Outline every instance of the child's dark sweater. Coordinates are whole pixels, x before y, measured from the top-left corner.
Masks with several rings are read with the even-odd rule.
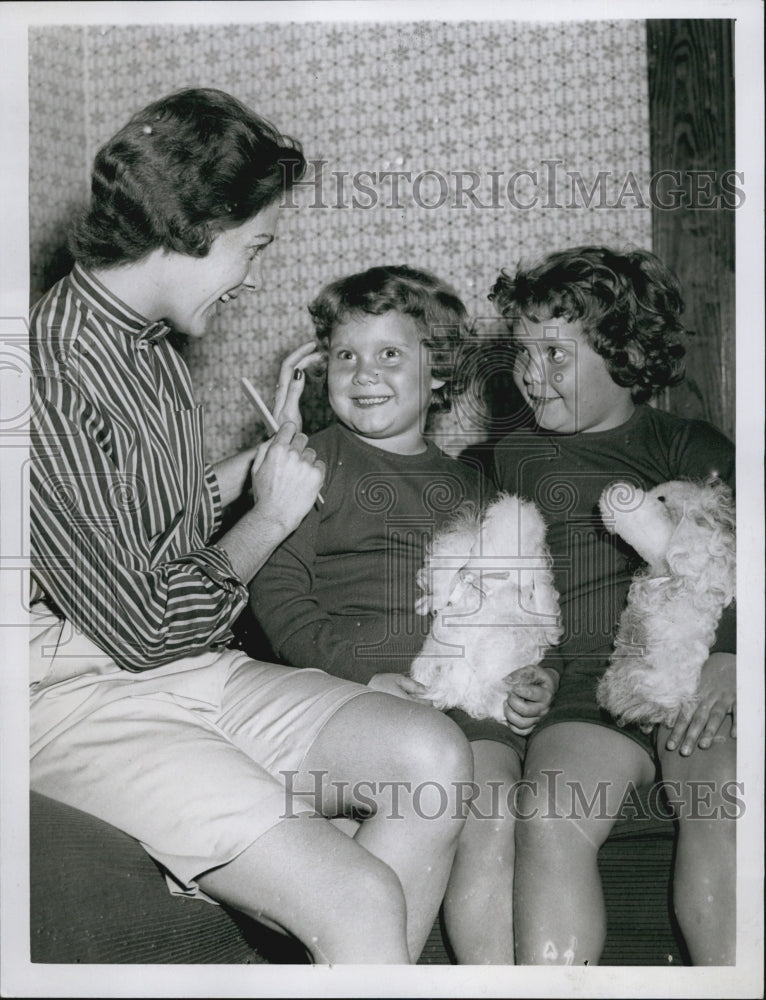
[[[393,454],[370,445],[337,423],[310,438],[309,444],[328,467],[322,493],[326,503],[315,507],[254,578],[251,588],[251,606],[271,644],[274,654],[289,665],[317,668],[364,684],[378,672],[406,672],[422,645],[430,622],[413,611],[419,591],[414,580],[422,564],[425,543],[464,501],[483,502],[487,484],[471,468],[449,457],[429,442],[426,452],[415,455]]]
[[[605,486],[622,479],[648,490],[665,481],[687,478],[701,479],[713,472],[734,488],[734,445],[708,423],[685,419],[645,406],[638,406],[627,423],[607,431],[566,435],[541,432],[519,432],[506,436],[495,449],[495,476],[498,487],[536,501],[546,521],[565,633],[559,648],[545,661],[560,670],[568,660],[587,658],[602,659],[602,670],[612,646],[615,627],[625,602],[632,575],[640,564],[633,550],[603,528],[597,502]],[[722,620],[715,649],[733,651],[733,611]]]

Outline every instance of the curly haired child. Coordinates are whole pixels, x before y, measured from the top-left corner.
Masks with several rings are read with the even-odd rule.
[[[694,964],[726,964],[734,961],[735,824],[721,796],[735,769],[735,661],[731,615],[724,614],[712,652],[702,670],[700,703],[694,712],[681,715],[672,729],[620,726],[596,703],[596,687],[608,664],[616,628],[636,564],[636,555],[601,523],[597,502],[604,489],[618,479],[645,491],[670,479],[702,479],[713,473],[734,486],[734,445],[705,422],[685,419],[645,405],[655,392],[683,378],[684,332],[679,319],[683,306],[678,282],[657,257],[641,249],[620,253],[601,246],[584,246],[552,254],[534,267],[499,276],[490,296],[508,324],[516,350],[514,380],[535,419],[534,430],[511,433],[496,446],[494,463],[497,486],[536,501],[546,521],[564,627],[562,644],[544,662],[557,668],[560,678],[553,704],[529,740],[517,828],[515,914],[517,962],[531,964],[598,964],[605,937],[605,910],[596,861],[627,789],[652,782],[657,766],[674,791],[672,805],[680,822],[673,903]],[[699,780],[712,790],[700,809]]]
[[[251,584],[251,605],[276,653],[284,662],[302,667],[320,666],[329,672],[411,700],[415,712],[424,688],[406,675],[427,634],[427,620],[415,613],[418,576],[427,542],[464,501],[482,504],[488,483],[468,466],[445,455],[423,435],[429,409],[448,407],[455,387],[454,354],[468,327],[465,308],[452,289],[427,272],[406,267],[376,267],[329,284],[310,306],[319,344],[328,352],[328,394],[337,422],[310,438],[310,446],[326,465],[324,501],[278,549]],[[525,735],[550,702],[555,676],[540,669],[537,682],[518,686],[505,705],[509,726],[494,720],[475,720],[459,710],[449,712],[472,744],[476,793],[449,880],[444,907],[447,931],[459,963],[508,964],[513,962],[512,901],[514,834],[508,794],[520,776]]]

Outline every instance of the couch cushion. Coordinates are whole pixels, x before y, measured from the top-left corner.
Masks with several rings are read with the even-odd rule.
[[[243,921],[242,929],[225,909],[199,900],[171,896],[159,868],[133,839],[114,828],[82,812],[32,792],[30,860],[31,953],[32,962],[67,963],[249,963],[265,961],[246,939],[257,925]]]

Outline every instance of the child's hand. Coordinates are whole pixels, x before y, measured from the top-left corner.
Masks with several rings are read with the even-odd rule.
[[[699,686],[700,699],[696,709],[691,716],[679,716],[665,743],[667,750],[674,751],[681,743],[680,752],[682,756],[689,756],[698,745],[702,749],[709,748],[728,715],[732,715],[731,737],[736,739],[736,655],[728,653],[712,653],[703,666]]]
[[[323,356],[315,342],[311,341],[304,344],[289,354],[281,364],[273,409],[273,415],[278,425],[288,421],[294,424],[299,432],[303,426],[299,406],[299,402],[305,383],[304,369],[321,360]]]
[[[549,668],[532,665],[517,670],[511,675],[512,679],[511,689],[504,705],[505,716],[512,731],[523,736],[529,735],[540,720],[548,713],[552,699],[558,687],[559,679],[557,672]]]
[[[370,689],[393,695],[408,700],[417,701],[427,705],[432,705],[431,700],[425,696],[426,687],[407,675],[392,673],[380,673],[373,676],[367,685]]]

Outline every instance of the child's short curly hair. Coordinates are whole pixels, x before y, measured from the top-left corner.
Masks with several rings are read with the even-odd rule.
[[[589,345],[604,358],[611,377],[618,385],[631,388],[632,399],[642,403],[661,389],[682,380],[684,373],[684,330],[679,318],[683,310],[680,286],[676,278],[654,254],[640,249],[619,253],[602,246],[583,246],[551,254],[533,268],[519,268],[513,278],[502,270],[489,296],[511,327],[514,315],[523,314],[536,321],[562,317],[570,322],[580,322]]]
[[[158,248],[196,257],[206,256],[215,237],[223,230],[236,227],[264,209],[302,177],[306,164],[298,142],[281,135],[274,127],[229,94],[212,88],[189,88],[160,99],[135,114],[126,125],[99,150],[94,161],[89,210],[75,228],[69,242],[73,254],[85,267],[104,268],[137,261]]]
[[[450,409],[453,396],[463,389],[458,373],[457,346],[470,332],[467,310],[454,290],[431,273],[403,266],[378,266],[340,279],[326,286],[308,307],[314,323],[317,340],[323,349],[328,350],[331,336],[335,328],[348,319],[362,315],[381,315],[390,311],[395,311],[412,317],[422,334],[423,342],[428,349],[433,377],[444,381],[444,385],[432,393],[431,412],[446,411]]]

